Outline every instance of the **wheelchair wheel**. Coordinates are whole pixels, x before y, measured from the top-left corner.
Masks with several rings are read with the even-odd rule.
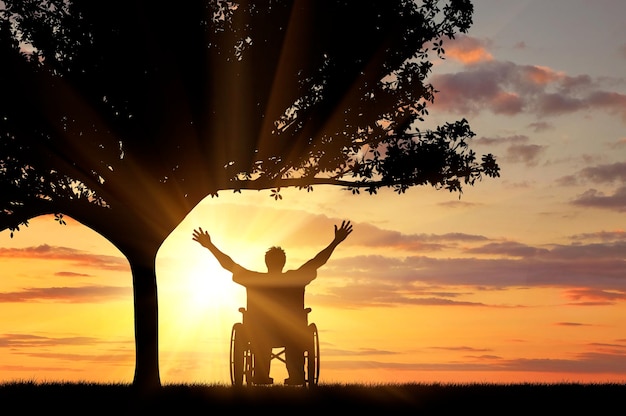
[[[231,334],[230,351],[230,375],[232,386],[242,386],[244,381],[244,375],[247,383],[249,383],[251,379],[252,359],[247,338],[244,333],[243,324],[237,323],[233,325]]]
[[[312,323],[308,325],[309,337],[307,349],[305,352],[306,358],[306,386],[310,388],[315,386],[318,384],[320,368],[319,338],[316,324]]]

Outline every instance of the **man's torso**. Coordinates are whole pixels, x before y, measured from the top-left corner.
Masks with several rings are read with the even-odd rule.
[[[243,269],[242,273],[233,273],[233,281],[245,286],[247,294],[247,309],[246,318],[249,324],[254,328],[273,338],[282,338],[298,331],[306,324],[306,314],[304,310],[304,302],[305,288],[316,276],[316,270],[293,270],[278,274],[258,273]]]

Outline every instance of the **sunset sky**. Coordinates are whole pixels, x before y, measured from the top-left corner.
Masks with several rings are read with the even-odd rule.
[[[209,231],[215,244],[249,269],[264,270],[263,255],[268,246],[281,245],[287,253],[287,268],[297,268],[333,240],[333,225],[350,218],[355,229],[307,288],[306,302],[320,331],[321,383],[470,382],[626,382],[626,50],[626,3],[622,0],[475,0],[474,24],[469,33],[444,43],[446,61],[436,60],[430,81],[439,92],[426,123],[430,126],[467,117],[476,136],[472,146],[478,154],[495,153],[502,168],[502,178],[483,180],[460,195],[427,188],[412,188],[404,196],[385,190],[374,196],[352,194],[339,188],[318,187],[312,192],[282,189],[283,200],[274,200],[269,191],[226,192],[202,202],[162,245],[157,262],[159,297],[161,382],[165,383],[229,383],[229,341],[232,324],[240,321],[239,307],[245,305],[245,292],[207,251],[190,238],[197,226]],[[134,370],[133,304],[130,269],[124,257],[105,239],[68,217],[65,226],[57,224],[52,216],[35,219],[11,238],[9,231],[0,232],[0,380],[131,382]],[[280,381],[286,373],[278,362],[271,374]]]

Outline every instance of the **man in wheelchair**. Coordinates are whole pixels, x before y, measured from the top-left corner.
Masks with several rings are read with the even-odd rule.
[[[284,346],[286,364],[289,377],[285,382],[291,385],[303,385],[305,381],[304,370],[304,359],[307,319],[304,303],[305,286],[317,277],[317,269],[326,263],[335,249],[352,231],[352,226],[349,221],[343,221],[340,227],[335,226],[335,235],[331,243],[314,257],[295,270],[283,271],[286,260],[285,252],[279,247],[272,247],[266,252],[265,261],[268,269],[266,273],[251,271],[234,262],[231,257],[219,250],[212,242],[209,234],[201,228],[193,231],[193,239],[209,250],[216,258],[221,266],[233,273],[233,281],[246,287],[247,298],[246,325],[250,330],[251,344],[255,359],[254,384],[271,384],[273,380],[269,377],[272,346]]]

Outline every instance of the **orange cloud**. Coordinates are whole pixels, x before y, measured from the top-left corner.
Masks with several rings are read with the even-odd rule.
[[[464,64],[469,65],[493,60],[493,56],[487,51],[485,43],[478,39],[472,37],[461,35],[450,41],[444,47],[446,51],[446,56],[459,61]]]
[[[626,94],[599,89],[603,83],[602,79],[593,80],[589,75],[572,76],[545,67],[530,65],[518,65],[514,63],[492,60],[479,62],[456,73],[435,74],[432,78],[432,85],[438,90],[432,107],[468,116],[484,111],[513,116],[525,112],[543,117],[595,110],[619,116],[626,122]]]
[[[525,68],[524,74],[528,80],[535,84],[542,85],[546,85],[559,80],[566,77],[564,73],[555,71],[548,67],[542,66],[538,66],[535,65],[523,67]]]
[[[128,263],[124,258],[120,257],[93,254],[72,248],[53,246],[43,244],[35,247],[15,248],[10,248],[0,247],[0,258],[29,259],[61,260],[73,262],[74,265],[82,267],[92,267],[101,270],[130,271]]]
[[[612,304],[618,301],[622,301],[626,300],[626,293],[622,291],[607,290],[584,288],[573,288],[575,289],[570,289],[564,292],[564,296],[570,300],[573,304],[590,306]]]
[[[370,370],[377,369],[384,369],[390,371],[410,370],[415,371],[521,371],[529,372],[546,373],[554,372],[558,373],[609,374],[622,375],[626,369],[626,355],[623,354],[623,349],[612,353],[592,352],[577,354],[572,359],[550,358],[537,358],[533,359],[525,358],[501,359],[496,356],[481,356],[485,359],[472,362],[461,361],[439,362],[413,362],[409,363],[399,362],[364,361],[330,360],[325,362],[325,368],[340,370],[346,370],[366,368]]]
[[[20,291],[0,293],[0,303],[31,302],[40,302],[45,301],[69,303],[90,303],[105,302],[114,299],[132,298],[132,289],[128,287],[100,286],[84,286],[82,287],[59,287],[37,288],[27,288]]]
[[[588,233],[577,234],[570,237],[574,241],[586,240],[613,241],[620,241],[626,239],[626,231],[621,229],[618,229],[610,231],[603,231]]]
[[[523,102],[519,95],[517,94],[505,91],[499,91],[496,95],[492,97],[491,102],[492,111],[497,114],[501,114],[512,115],[516,114],[522,111],[523,107]]]
[[[68,337],[56,338],[27,334],[22,334],[12,333],[10,334],[4,334],[0,335],[0,347],[6,348],[9,347],[14,349],[31,347],[42,348],[40,347],[48,348],[60,346],[81,346],[85,345],[89,346],[94,345],[102,341],[96,338],[90,337]]]

